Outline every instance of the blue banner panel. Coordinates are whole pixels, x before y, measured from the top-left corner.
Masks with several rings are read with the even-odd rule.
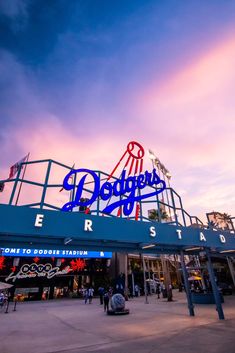
[[[13,248],[1,248],[3,257],[4,256],[23,257],[32,257],[36,256],[41,257],[46,257],[67,258],[111,258],[112,256],[112,252],[96,251],[77,250],[59,249],[61,250],[55,249],[35,249]]]

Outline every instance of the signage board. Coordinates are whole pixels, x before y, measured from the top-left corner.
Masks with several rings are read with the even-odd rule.
[[[48,263],[44,264],[31,263],[33,264],[24,264],[20,269],[18,272],[11,272],[9,276],[5,279],[6,282],[10,280],[14,282],[18,279],[32,278],[39,277],[45,277],[49,279],[53,278],[54,276],[66,274],[74,270],[69,266],[67,266],[63,269],[59,269],[61,268],[57,266],[53,267],[52,268],[52,264]]]
[[[157,173],[155,168],[150,172],[146,171],[142,173],[144,150],[143,148],[138,142],[132,141],[127,145],[127,148],[125,152],[111,174],[107,178],[105,181],[100,179],[98,173],[89,169],[72,169],[65,177],[63,183],[63,190],[73,191],[75,194],[75,198],[64,205],[61,209],[63,211],[72,211],[74,207],[89,207],[97,200],[107,201],[107,204],[101,212],[105,214],[111,214],[114,210],[122,208],[122,211],[125,216],[129,216],[133,211],[135,205],[142,200],[146,200],[163,192],[166,188],[166,184]],[[126,162],[119,178],[115,178],[111,181],[113,174],[126,154],[128,158]],[[89,198],[83,196],[84,193],[89,179],[89,184],[93,183],[93,189]],[[150,193],[145,191],[148,187],[152,188]],[[130,164],[129,172],[127,169],[129,162]],[[76,182],[71,182],[71,180],[76,180]]]
[[[15,248],[1,248],[2,252],[2,256],[23,257],[32,257],[36,256],[40,257],[44,257],[67,258],[111,258],[112,256],[112,252],[100,251],[91,251],[81,250],[59,249],[37,249]]]

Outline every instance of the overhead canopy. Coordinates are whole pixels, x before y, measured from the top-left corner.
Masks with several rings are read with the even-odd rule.
[[[81,249],[126,252],[159,253],[178,253],[182,250],[190,251],[188,253],[197,253],[208,247],[212,252],[231,255],[235,253],[235,235],[224,231],[219,232],[207,229],[199,229],[191,227],[183,227],[155,222],[135,221],[114,217],[88,215],[78,212],[63,212],[19,206],[13,206],[0,204],[0,247],[6,247],[45,248],[64,249],[65,247],[69,249]]]
[[[0,290],[3,290],[8,289],[12,287],[13,287],[13,285],[2,282],[0,282]]]

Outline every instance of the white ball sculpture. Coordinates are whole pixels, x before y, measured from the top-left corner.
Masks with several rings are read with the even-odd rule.
[[[113,311],[121,311],[125,309],[125,299],[121,294],[117,293],[118,294],[114,294],[111,299],[111,307]]]

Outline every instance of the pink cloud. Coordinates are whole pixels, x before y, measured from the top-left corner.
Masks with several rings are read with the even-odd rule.
[[[165,82],[156,82],[138,93],[136,109],[139,115],[143,115],[146,119],[137,121],[144,136],[148,133],[149,141],[155,146],[158,155],[172,171],[174,187],[185,191],[184,204],[192,207],[193,212],[201,214],[202,210],[218,206],[219,210],[235,213],[235,208],[233,203],[235,170],[235,162],[231,155],[235,149],[234,135],[235,127],[235,109],[234,105],[235,75],[234,67],[235,63],[235,37],[230,37],[209,50],[184,68],[168,78]],[[196,188],[199,196],[192,197],[192,191]],[[228,189],[231,195],[228,201]],[[195,171],[200,169],[200,174]],[[196,199],[196,203],[191,201]]]
[[[235,38],[234,37],[227,39],[215,47],[211,48],[208,52],[200,57],[196,57],[193,62],[172,77],[169,77],[168,80],[150,88],[143,96],[142,102],[148,105],[150,109],[154,108],[156,100],[159,104],[163,98],[164,102],[179,105],[186,102],[191,103],[212,94],[216,94],[218,89],[221,91],[227,90],[230,85],[234,86],[234,81],[235,75],[234,71],[235,53]]]
[[[234,140],[233,136],[235,127],[235,121],[234,117],[235,111],[234,105],[235,75],[234,67],[235,61],[235,39],[232,38],[218,45],[210,50],[203,57],[195,58],[194,62],[181,71],[176,73],[173,77],[169,77],[167,81],[163,83],[156,82],[156,84],[144,89],[139,95],[137,102],[137,110],[145,116],[144,124],[140,120],[139,122],[143,129],[147,126],[151,126],[150,136],[156,133],[161,142],[168,136],[168,144],[163,147],[169,150],[168,156],[173,145],[185,160],[184,152],[191,155],[190,161],[194,165],[209,163],[215,153],[219,160],[227,159],[224,155],[224,151],[231,151],[234,147]]]
[[[30,159],[40,159],[49,158],[57,160],[71,166],[75,163],[77,167],[86,167],[110,172],[119,159],[129,141],[133,139],[143,144],[147,151],[148,146],[153,149],[173,175],[172,182],[176,190],[183,190],[185,208],[191,213],[202,216],[203,212],[215,209],[222,212],[235,213],[235,208],[232,202],[234,193],[235,163],[232,157],[234,150],[235,112],[234,103],[235,77],[234,67],[235,59],[235,39],[231,38],[219,44],[200,57],[195,58],[194,62],[167,79],[164,83],[157,82],[149,87],[144,87],[140,90],[136,89],[136,96],[127,96],[120,110],[116,112],[114,121],[102,120],[103,114],[109,115],[107,110],[98,111],[93,107],[98,120],[87,123],[76,129],[76,118],[79,112],[74,113],[74,120],[72,126],[67,125],[49,111],[35,94],[31,90],[23,72],[19,67],[19,85],[26,93],[27,101],[24,100],[10,111],[12,115],[19,116],[25,115],[25,121],[9,126],[5,133],[9,138],[5,140],[2,146],[2,158],[4,166],[1,170],[1,177],[7,176],[9,166],[24,156],[27,152],[31,153]],[[123,107],[127,108],[122,117],[122,122],[117,121]],[[62,179],[63,175],[58,171],[57,177]],[[57,200],[61,201],[65,196],[59,195]],[[28,109],[25,113],[24,107],[26,102]],[[35,171],[35,178],[41,173]]]

